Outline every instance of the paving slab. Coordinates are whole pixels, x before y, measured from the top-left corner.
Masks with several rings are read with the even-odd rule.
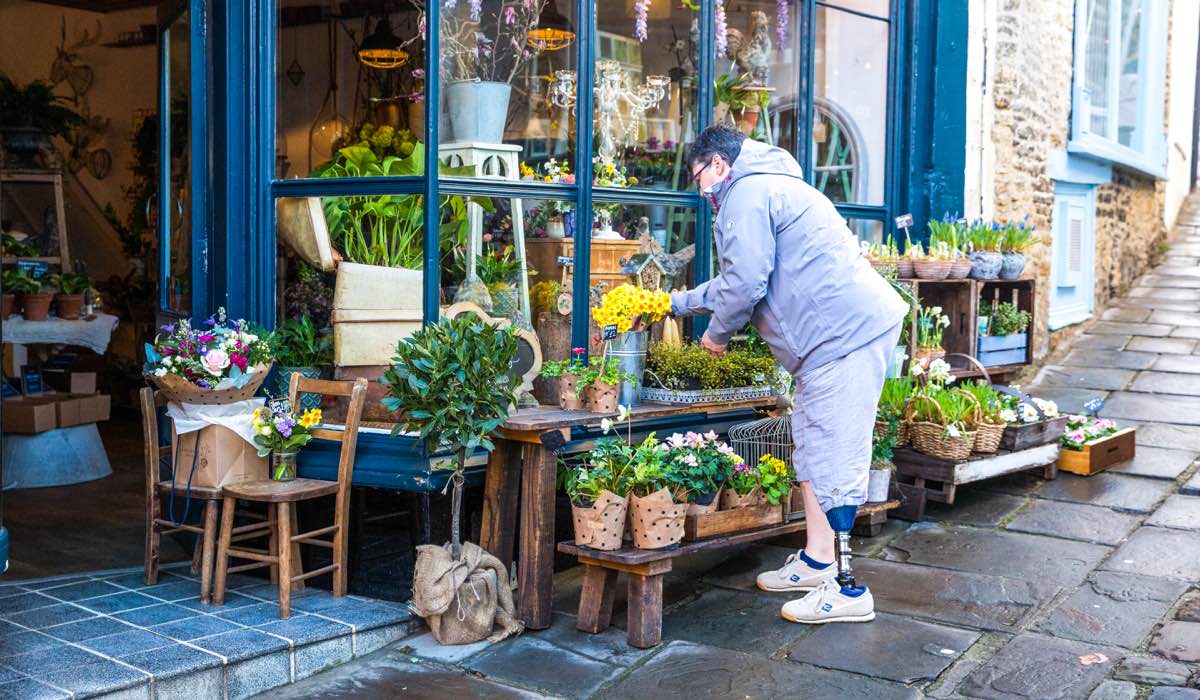
[[[315,676],[298,683],[271,691],[272,700],[329,700],[357,698],[412,698],[418,700],[441,700],[445,698],[488,700],[494,698],[532,700],[543,695],[511,687],[459,671],[449,670],[418,662],[412,657],[394,649],[386,649],[358,661]]]
[[[1192,374],[1175,372],[1143,371],[1137,375],[1133,382],[1129,387],[1129,391],[1165,394],[1172,394],[1200,396],[1200,374]]]
[[[977,490],[995,493],[1000,493],[1022,497],[1034,495],[1048,483],[1042,476],[1031,471],[1024,471],[985,480],[966,485],[963,489],[972,491]]]
[[[1187,531],[1150,527],[1142,527],[1135,531],[1130,537],[1103,565],[1102,569],[1136,573],[1155,577],[1170,578],[1192,581],[1200,580],[1200,557],[1196,556],[1200,549],[1200,532]]]
[[[1200,497],[1187,495],[1173,494],[1147,519],[1146,524],[1154,526],[1190,530],[1200,530]]]
[[[914,616],[960,626],[1013,633],[1022,629],[1038,610],[1053,598],[1059,587],[1038,579],[1019,579],[904,564],[874,559],[856,559],[852,564],[856,577],[870,587],[878,611]]]
[[[1110,393],[1102,390],[1088,389],[1078,389],[1053,386],[1041,386],[1032,384],[1023,388],[1032,395],[1048,400],[1053,401],[1061,412],[1074,413],[1081,413],[1085,411],[1085,405],[1089,402],[1096,399],[1105,400]]]
[[[1046,535],[1115,546],[1125,539],[1138,525],[1138,518],[1132,514],[1118,513],[1106,508],[1082,504],[1036,499],[1006,526],[1008,530],[1033,534]]]
[[[1171,333],[1170,337],[1175,338],[1183,338],[1200,339],[1200,326],[1177,326]]]
[[[600,687],[623,671],[623,667],[600,662],[540,639],[538,635],[528,634],[496,644],[464,661],[464,666],[487,677],[568,697],[586,697],[596,692]]]
[[[1036,385],[1053,386],[1080,389],[1115,390],[1124,389],[1135,376],[1135,372],[1131,370],[1091,367],[1070,367],[1059,365],[1047,365],[1038,372],[1032,383]]]
[[[1126,512],[1148,513],[1174,489],[1174,484],[1169,482],[1109,473],[1103,473],[1087,477],[1061,473],[1057,479],[1048,483],[1037,494],[1041,498],[1102,506]]]
[[[1139,298],[1147,298],[1166,301],[1200,301],[1200,290],[1162,288],[1154,287],[1138,287],[1130,290],[1128,297]]]
[[[624,628],[625,619],[619,619],[621,627],[615,625],[601,633],[591,634],[580,631],[575,627],[577,619],[573,616],[555,612],[550,628],[536,632],[537,637],[556,646],[570,650],[585,657],[611,665],[626,667],[634,665],[653,651],[648,649],[638,649],[628,645]]]
[[[1200,303],[1183,300],[1174,300],[1137,297],[1126,297],[1115,300],[1113,303],[1123,307],[1138,307],[1156,309],[1162,309],[1193,312],[1200,311]]]
[[[1176,611],[1175,618],[1183,621],[1200,622],[1200,592],[1195,592],[1188,597],[1179,607]]]
[[[933,680],[979,638],[979,633],[916,620],[886,613],[877,613],[875,620],[869,624],[841,625],[821,625],[811,634],[793,645],[788,656],[789,660],[906,683]]]
[[[1156,579],[1128,574],[1109,572],[1095,572],[1085,584],[1060,603],[1036,624],[1034,630],[1048,635],[1133,649],[1138,646],[1187,588],[1186,584],[1166,579]]]
[[[788,622],[779,615],[782,604],[801,595],[795,593],[770,595],[717,588],[706,592],[698,599],[670,611],[663,616],[663,638],[685,641],[766,656],[770,656],[794,640],[811,632],[813,628]]]
[[[704,573],[701,580],[710,585],[746,591],[758,591],[756,584],[757,575],[763,571],[778,568],[783,565],[788,557],[797,553],[796,548],[772,545],[762,545],[748,548]]]
[[[1200,313],[1182,311],[1166,310],[1154,310],[1149,320],[1152,323],[1159,323],[1177,326],[1200,326]],[[1193,288],[1200,288],[1200,279],[1191,279],[1190,282]]]
[[[1184,271],[1184,268],[1159,268],[1165,274],[1146,275],[1140,281],[1140,286],[1191,289],[1200,289],[1200,278],[1190,275],[1176,274]],[[1151,322],[1171,323],[1171,321],[1150,318]]]
[[[1169,621],[1157,632],[1150,646],[1150,650],[1169,659],[1185,663],[1200,663],[1200,623],[1183,621]]]
[[[1063,365],[1105,368],[1116,368],[1138,370],[1142,370],[1150,368],[1158,357],[1153,353],[1092,349],[1072,349],[1062,360]]]
[[[1100,321],[1092,324],[1089,328],[1090,332],[1098,334],[1109,334],[1138,336],[1161,337],[1168,336],[1173,326],[1166,324],[1142,323],[1133,323],[1106,321]],[[1155,290],[1166,292],[1173,292],[1178,290]]]
[[[1120,660],[1123,654],[1121,650],[1100,645],[1028,634],[1015,637],[992,658],[971,674],[959,688],[960,692],[971,697],[1002,700],[1021,698],[1041,700],[1051,698],[1087,698],[1092,691]],[[1108,657],[1107,661],[1085,665],[1079,658],[1094,653],[1101,653]]]
[[[1024,497],[994,493],[975,488],[971,485],[959,486],[954,504],[946,504],[931,502],[927,504],[924,520],[954,525],[970,525],[982,527],[993,527],[1025,505],[1029,500]]]
[[[1181,486],[1180,492],[1187,495],[1200,495],[1200,470],[1198,470],[1190,479]]]
[[[1108,467],[1107,471],[1113,473],[1174,481],[1200,456],[1200,452],[1191,450],[1154,447],[1138,445],[1134,459]]]
[[[670,643],[644,665],[605,689],[600,697],[624,700],[631,698],[688,698],[692,700],[732,698],[772,698],[795,697],[810,700],[868,700],[915,699],[920,697],[919,690],[898,684],[854,674],[783,661],[774,661],[755,655],[677,641]]]
[[[1157,687],[1147,696],[1147,700],[1200,700],[1200,690],[1184,687]]]
[[[1153,310],[1139,307],[1112,307],[1105,310],[1101,315],[1100,320],[1105,321],[1127,322],[1138,323],[1145,322],[1150,316]]]
[[[1186,426],[1163,423],[1143,422],[1145,423],[1123,423],[1123,425],[1131,425],[1137,427],[1136,440],[1139,452],[1144,446],[1177,449],[1200,453],[1200,426]]]
[[[1155,361],[1152,368],[1157,371],[1192,374],[1200,373],[1200,357],[1193,356],[1165,355]]]
[[[1088,700],[1134,700],[1137,695],[1137,688],[1133,683],[1128,681],[1105,680],[1088,696]]]
[[[1145,685],[1178,685],[1186,683],[1190,675],[1190,669],[1182,664],[1155,656],[1130,655],[1123,659],[1113,674],[1114,678],[1126,680]]]
[[[1128,392],[1114,392],[1107,400],[1099,415],[1103,417],[1193,425],[1200,425],[1200,397],[1165,395],[1156,395]],[[1200,364],[1200,356],[1195,358]]]
[[[1072,339],[1069,344],[1072,349],[1080,349],[1117,350],[1122,349],[1132,336],[1126,335],[1094,334],[1085,333]]]
[[[1086,576],[1112,549],[1103,546],[1020,533],[958,528],[929,527],[911,530],[895,540],[884,551],[884,559],[940,567],[949,569],[1031,580],[1036,579],[1062,586],[1073,586],[1082,582]]]
[[[1196,347],[1196,341],[1191,339],[1175,337],[1154,337],[1134,336],[1126,346],[1126,351],[1151,352],[1155,353],[1188,355],[1193,353]]]

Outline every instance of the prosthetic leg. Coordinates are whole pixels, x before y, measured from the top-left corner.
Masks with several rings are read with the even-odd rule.
[[[851,560],[850,535],[856,517],[857,505],[846,505],[830,509],[826,514],[831,527],[835,533],[836,562],[838,568],[837,581],[844,591],[848,592],[860,590],[852,573],[850,564]]]

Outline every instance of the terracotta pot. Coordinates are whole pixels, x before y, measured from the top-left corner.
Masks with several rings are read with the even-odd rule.
[[[55,303],[56,313],[59,318],[65,320],[78,320],[80,317],[84,299],[83,294],[76,294],[70,295],[62,294],[58,294],[55,299]]]
[[[933,360],[944,358],[946,354],[945,350],[941,348],[931,349],[927,348],[923,349],[918,348],[914,354],[914,360],[927,364]]]
[[[641,549],[660,549],[672,546],[681,541],[684,533],[684,521],[688,507],[687,503],[679,504],[674,502],[668,490],[664,488],[645,497],[630,495],[630,511],[634,546]]]
[[[625,528],[628,505],[628,499],[605,490],[595,502],[588,506],[572,505],[572,512],[576,544],[600,550],[610,551],[620,549]]]
[[[914,260],[913,263],[915,276],[920,279],[933,280],[945,280],[952,270],[953,264],[951,261],[928,258]]]
[[[956,258],[952,263],[950,272],[946,279],[965,279],[971,272],[974,263],[970,260],[965,258]]]
[[[744,134],[749,135],[753,133],[758,124],[760,116],[760,109],[757,105],[748,107],[739,112],[733,112],[737,122],[737,126]]]
[[[15,294],[3,294],[2,320],[8,320],[12,313],[15,307]]]
[[[902,257],[897,260],[897,277],[901,279],[912,279],[914,275],[913,260],[908,257]]]
[[[40,293],[38,294],[26,294],[22,295],[23,314],[26,321],[46,321],[49,314],[49,309],[55,295],[48,293]]]
[[[585,398],[587,410],[596,413],[608,414],[615,413],[618,406],[619,384],[613,384],[597,381],[586,389]]]

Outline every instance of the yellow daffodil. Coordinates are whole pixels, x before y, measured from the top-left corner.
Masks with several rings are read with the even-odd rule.
[[[299,421],[300,425],[306,428],[311,428],[319,424],[322,419],[322,413],[320,409],[316,408],[307,411],[302,415]]]

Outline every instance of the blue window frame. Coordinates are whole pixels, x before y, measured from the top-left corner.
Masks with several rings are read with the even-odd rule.
[[[1169,6],[1166,0],[1078,0],[1076,5],[1071,131],[1068,151],[1126,166],[1158,178],[1165,177],[1164,93],[1165,89],[1166,44],[1153,38],[1166,36]]]

